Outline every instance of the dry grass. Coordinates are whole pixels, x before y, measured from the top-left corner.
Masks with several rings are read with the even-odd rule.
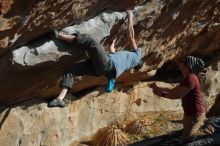
[[[123,146],[128,144],[129,140],[128,135],[125,133],[120,129],[114,126],[110,126],[103,128],[99,130],[96,134],[93,139],[93,145],[96,146]]]

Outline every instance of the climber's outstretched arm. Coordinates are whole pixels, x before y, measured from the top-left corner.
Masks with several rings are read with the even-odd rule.
[[[126,11],[126,12],[128,16],[128,26],[127,33],[129,42],[132,49],[136,50],[137,49],[137,45],[135,39],[135,35],[133,25],[133,11],[129,9],[127,10]]]
[[[110,46],[110,53],[115,53],[116,52],[115,45],[116,40],[115,38],[112,42],[112,44]]]

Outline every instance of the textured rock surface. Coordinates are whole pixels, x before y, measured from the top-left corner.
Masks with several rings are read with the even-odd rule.
[[[201,83],[201,88],[203,92],[203,94],[202,95],[205,102],[207,111],[212,112],[210,111],[209,111],[214,102],[215,102],[216,98],[220,93],[220,74],[219,75],[220,68],[218,58],[217,61],[215,57],[212,58],[214,58],[212,62],[209,67],[208,66],[205,73],[200,75]],[[216,103],[215,106],[217,105],[216,109],[218,106],[218,103]]]
[[[134,120],[140,113],[145,113],[155,111],[166,111],[170,110],[181,111],[181,104],[179,100],[160,99],[159,97],[154,97],[154,95],[151,88],[147,87],[147,83],[141,83],[133,87],[128,91],[118,91],[114,90],[113,93],[107,94],[103,92],[101,88],[96,89],[96,91],[85,94],[81,99],[71,102],[66,108],[47,108],[46,103],[38,99],[33,100],[19,104],[13,107],[5,109],[0,115],[0,140],[2,146],[25,145],[31,145],[36,146],[43,145],[64,146],[68,146],[74,141],[87,136],[97,131],[97,129],[104,127],[124,116]],[[136,102],[139,97],[142,101],[137,104]]]
[[[185,55],[193,55],[201,57],[207,62],[209,66],[206,73],[201,76],[203,96],[207,104],[208,109],[213,102],[215,98],[220,92],[219,80],[220,60],[219,40],[220,30],[220,0],[153,0],[145,2],[141,0],[136,1],[132,0],[100,0],[54,1],[52,0],[42,1],[1,0],[0,5],[0,102],[1,107],[0,122],[0,137],[1,145],[48,145],[70,145],[73,141],[93,133],[98,129],[104,127],[124,114],[132,116],[142,113],[152,111],[158,111],[177,110],[181,109],[179,101],[171,101],[154,97],[151,91],[147,86],[147,83],[141,83],[136,85],[137,81],[146,80],[151,80],[159,68],[164,67],[162,71],[171,73],[175,65],[171,64]],[[117,81],[116,88],[113,93],[105,94],[103,86],[106,81],[104,77],[95,77],[85,76],[77,78],[73,89],[74,93],[81,91],[82,99],[73,102],[67,107],[63,109],[48,109],[45,102],[40,99],[58,95],[59,90],[58,85],[59,79],[66,67],[73,63],[81,60],[87,58],[86,53],[79,51],[79,47],[56,40],[51,40],[45,34],[52,28],[70,34],[76,31],[83,33],[88,33],[98,41],[108,50],[109,44],[114,37],[117,37],[116,50],[124,50],[129,48],[126,36],[126,14],[121,10],[131,6],[135,6],[134,25],[138,45],[143,51],[142,57],[145,63],[143,68],[139,71],[129,71],[123,74]],[[27,99],[34,99],[32,100],[14,105],[11,105]],[[168,133],[173,127],[166,126]],[[173,81],[173,75],[166,80]],[[4,106],[11,106],[3,111]],[[154,135],[153,131],[149,135]],[[85,91],[88,87],[89,91]]]
[[[207,117],[211,117],[220,116],[220,110],[219,112],[220,104],[220,94],[218,94],[213,105],[210,109],[207,114]]]
[[[220,79],[220,62],[218,61],[213,64],[213,65],[208,67],[204,75],[206,77],[202,77],[203,81],[202,80],[203,84],[202,89],[205,94],[205,96],[211,97],[215,97],[219,92],[220,94],[220,87],[219,89]]]
[[[126,7],[132,6],[145,2],[142,0],[134,0],[136,1],[130,0],[123,1],[109,0],[105,1],[97,0],[86,0],[70,1],[72,0],[64,1],[65,0],[57,1],[52,0],[44,1],[31,1],[24,3],[20,0],[3,0],[0,5],[1,11],[0,9],[1,18],[0,16],[1,23],[0,27],[1,33],[0,43],[1,53],[3,53],[8,48],[15,47],[19,45],[23,44],[37,37],[45,32],[51,28],[62,28],[71,24],[75,23],[79,23],[93,17],[107,8],[120,10]]]
[[[42,36],[34,40],[27,45],[17,48],[9,53],[5,53],[5,55],[1,57],[0,61],[2,65],[2,69],[0,72],[3,75],[1,80],[5,83],[1,90],[8,93],[0,99],[2,104],[13,103],[22,100],[38,96],[39,97],[47,97],[58,93],[58,85],[57,83],[59,78],[66,67],[75,62],[85,57],[82,52],[79,52],[79,48],[58,40],[51,40],[45,35]],[[99,42],[106,39],[106,37],[111,36],[112,28],[116,25],[122,25],[126,16],[124,12],[114,12],[111,10],[106,10],[95,17],[78,25],[70,26],[62,30],[64,33],[68,33],[70,34],[77,31],[81,33],[85,33],[89,34],[95,38]],[[87,85],[83,83],[73,89],[76,91],[101,84],[106,80],[102,77],[97,79],[91,78],[86,78]],[[14,86],[15,81],[19,85],[15,88]],[[31,91],[26,89],[31,86]],[[15,91],[23,91],[19,93],[19,94]],[[12,76],[16,76],[15,78],[11,78]],[[34,93],[32,89],[35,89]]]
[[[67,66],[83,58],[83,54],[77,51],[77,47],[74,49],[68,44],[55,40],[50,40],[45,36],[38,37],[43,33],[47,32],[49,28],[61,28],[70,24],[75,24],[60,30],[67,33],[72,33],[77,30],[83,33],[89,33],[107,49],[112,38],[117,36],[118,40],[116,46],[118,50],[122,50],[128,47],[126,36],[126,21],[124,12],[114,12],[114,10],[122,9],[130,5],[135,5],[132,1],[104,1],[82,1],[75,2],[61,1],[50,5],[53,1],[48,1],[30,2],[25,12],[21,11],[23,6],[14,6],[20,1],[3,1],[1,6],[2,32],[1,39],[11,41],[1,48],[2,54],[0,60],[1,65],[0,70],[0,91],[2,95],[0,98],[0,103],[5,104],[11,104],[19,101],[36,97],[44,98],[58,94],[58,80]],[[219,38],[219,19],[219,1],[215,0],[209,1],[201,1],[187,0],[183,1],[173,0],[169,1],[151,0],[135,8],[135,29],[138,45],[142,49],[145,65],[140,72],[128,72],[124,74],[117,80],[123,84],[132,84],[136,81],[147,79],[155,74],[155,71],[165,63],[179,58],[184,55],[191,54],[202,57],[209,63],[216,67],[216,60],[219,60]],[[84,89],[104,84],[106,78],[83,77],[76,81],[74,87],[74,92]],[[10,23],[10,28],[3,25],[10,20],[15,23]],[[26,43],[26,45],[14,49],[13,47]],[[136,5],[142,3],[144,1],[139,1]]]

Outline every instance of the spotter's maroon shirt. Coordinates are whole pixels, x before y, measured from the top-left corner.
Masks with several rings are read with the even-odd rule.
[[[206,111],[205,110],[204,104],[202,99],[201,94],[200,84],[198,79],[196,75],[192,73],[191,73],[179,84],[182,86],[184,86],[190,89],[190,92],[182,98],[182,105],[184,112],[185,115],[190,116],[199,116]]]

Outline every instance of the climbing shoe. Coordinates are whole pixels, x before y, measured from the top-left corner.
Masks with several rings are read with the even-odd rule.
[[[108,78],[108,80],[105,90],[107,92],[111,92],[114,88],[115,83],[115,79],[113,78]]]
[[[48,103],[48,107],[62,107],[60,108],[65,107],[65,105],[66,105],[64,101],[59,99],[53,99],[52,101]]]

